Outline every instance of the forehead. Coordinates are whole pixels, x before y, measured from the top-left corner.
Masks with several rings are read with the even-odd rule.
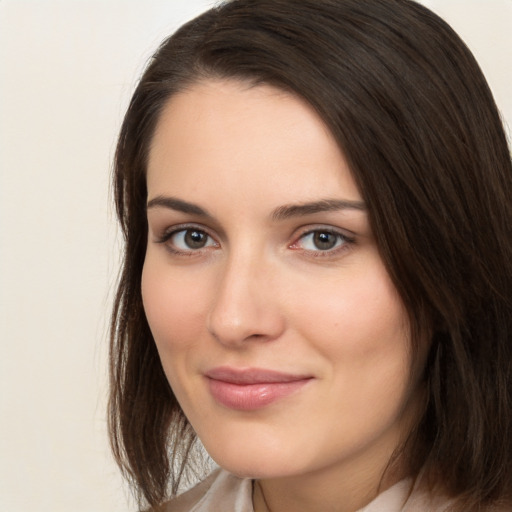
[[[174,186],[196,195],[202,189],[211,194],[213,183],[217,186],[216,192],[250,193],[259,192],[271,197],[288,188],[291,194],[301,192],[300,200],[316,199],[318,194],[330,198],[337,190],[347,199],[358,200],[360,196],[342,152],[325,124],[309,104],[292,94],[268,85],[251,86],[239,81],[216,81],[212,80],[198,83],[171,97],[163,110],[155,131],[149,154],[148,171],[148,193],[174,193]]]

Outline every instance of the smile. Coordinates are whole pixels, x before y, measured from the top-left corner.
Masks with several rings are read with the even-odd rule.
[[[260,409],[271,404],[276,401],[295,393],[312,380],[311,376],[287,374],[268,370],[258,369],[237,370],[225,367],[220,367],[208,371],[205,375],[208,381],[209,390],[215,401],[228,408],[238,410],[247,411]]]

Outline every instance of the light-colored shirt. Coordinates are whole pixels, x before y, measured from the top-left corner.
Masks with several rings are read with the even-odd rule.
[[[162,506],[154,512],[254,512],[252,501],[252,480],[239,478],[219,468],[193,488]],[[380,494],[370,503],[357,512],[444,512],[450,503],[446,498],[433,496],[428,493],[415,489],[411,491],[412,479],[404,479]]]

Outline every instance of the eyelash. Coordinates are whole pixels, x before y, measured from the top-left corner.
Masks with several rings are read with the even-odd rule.
[[[192,248],[186,250],[178,249],[172,244],[168,243],[172,238],[180,233],[186,234],[188,232],[195,232],[203,234],[210,239],[213,240],[215,239],[203,228],[193,225],[179,225],[165,231],[156,241],[157,243],[164,244],[171,253],[180,256],[195,256],[201,253],[202,250],[212,246],[208,246],[196,249]],[[214,245],[218,246],[219,245],[216,241]]]
[[[355,239],[335,229],[318,227],[318,228],[309,229],[301,234],[293,243],[287,246],[293,250],[300,250],[309,256],[317,258],[320,257],[333,257],[347,250],[355,243]],[[160,244],[165,244],[167,249],[173,254],[180,256],[197,256],[210,247],[219,247],[218,243],[204,228],[193,225],[180,225],[166,231],[155,241]],[[173,237],[181,233],[185,236],[187,232],[195,232],[203,234],[215,243],[213,244],[204,246],[196,249],[190,248],[186,250],[178,249],[175,245],[168,243]],[[336,237],[335,246],[326,250],[318,249],[304,249],[299,246],[301,240],[303,241],[306,237],[314,235],[315,233],[332,235]]]
[[[342,252],[344,252],[350,248],[355,242],[355,238],[347,235],[333,228],[321,227],[315,227],[300,234],[300,236],[288,247],[294,250],[301,250],[309,256],[316,258],[326,258],[338,256]],[[326,234],[336,236],[335,246],[332,248],[323,250],[318,248],[315,250],[301,248],[299,244],[301,240],[304,241],[307,237],[315,234]]]

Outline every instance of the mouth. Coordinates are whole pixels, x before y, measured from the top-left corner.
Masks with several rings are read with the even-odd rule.
[[[296,393],[311,381],[313,377],[309,375],[297,375],[256,368],[238,369],[226,367],[217,367],[205,373],[211,395],[217,403],[230,409],[248,411],[260,409]]]

